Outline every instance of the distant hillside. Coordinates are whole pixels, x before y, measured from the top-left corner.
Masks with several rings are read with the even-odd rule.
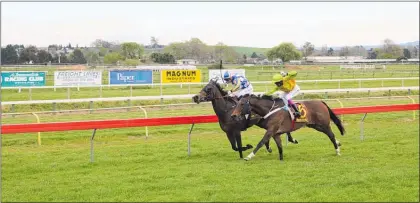
[[[251,56],[253,52],[256,52],[257,55],[262,54],[266,55],[265,54],[269,49],[270,48],[265,48],[249,47],[233,46],[229,46],[231,47],[238,53],[241,55],[245,54],[245,55],[249,57]]]

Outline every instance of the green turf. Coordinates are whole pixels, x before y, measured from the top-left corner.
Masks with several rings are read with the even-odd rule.
[[[365,124],[365,141],[360,140],[359,121],[362,115],[346,115],[344,121],[347,132],[345,136],[338,135],[338,129],[333,125],[333,129],[342,144],[341,151],[343,156],[337,157],[332,145],[326,136],[311,129],[302,129],[292,134],[300,144],[284,146],[284,163],[278,161],[278,151],[272,139],[273,154],[269,154],[262,148],[249,163],[239,159],[237,153],[232,151],[229,143],[217,124],[200,124],[195,127],[192,137],[192,155],[187,157],[187,140],[188,125],[157,127],[149,127],[149,139],[144,138],[144,128],[134,128],[99,130],[95,139],[95,163],[89,164],[89,138],[92,131],[79,131],[42,133],[42,146],[36,146],[36,133],[9,135],[2,136],[2,201],[137,201],[264,201],[268,202],[313,201],[333,201],[337,202],[360,201],[381,201],[418,202],[419,156],[418,118],[412,122],[412,112],[397,112],[393,113],[369,114]],[[256,145],[261,138],[264,130],[254,127],[243,133],[243,143]],[[191,114],[202,114],[212,112],[209,107],[202,106],[204,111],[197,107],[187,112]],[[164,115],[164,110],[156,109],[150,116]],[[67,117],[67,119],[78,119],[87,115]],[[377,101],[370,101],[365,104],[382,103]],[[110,115],[120,117],[123,113]],[[54,119],[47,116],[44,121]],[[339,104],[330,102],[332,107]],[[184,108],[181,114],[187,114]]]

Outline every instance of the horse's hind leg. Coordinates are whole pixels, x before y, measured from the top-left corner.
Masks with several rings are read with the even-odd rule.
[[[328,127],[324,133],[327,134],[330,140],[333,144],[336,151],[337,156],[338,155],[342,155],[340,153],[340,147],[341,145],[338,140],[336,140],[334,133],[332,131],[330,126],[328,126]]]
[[[326,134],[329,138],[330,140],[333,144],[337,155],[341,155],[340,152],[340,147],[341,145],[338,140],[336,140],[334,133],[332,131],[330,126],[322,126],[314,124],[315,125],[308,125],[308,127],[312,128],[320,132],[322,132]]]

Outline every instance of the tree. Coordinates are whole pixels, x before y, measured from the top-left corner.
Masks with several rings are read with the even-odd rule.
[[[208,46],[199,39],[197,38],[191,38],[190,40],[186,42],[187,46],[187,50],[188,56],[189,57],[196,60],[201,61],[205,60],[206,58],[210,58],[210,50]]]
[[[47,63],[51,61],[52,61],[52,57],[51,54],[44,50],[40,50],[37,55],[38,57],[38,61],[36,62],[41,63]]]
[[[187,51],[187,45],[184,43],[179,42],[170,43],[170,44],[164,48],[164,52],[172,55],[176,58],[174,59],[182,59],[186,58],[188,54]]]
[[[151,58],[153,62],[161,64],[171,64],[175,63],[175,59],[174,56],[168,53],[162,53],[164,54],[158,53],[152,53],[150,57]]]
[[[411,58],[411,54],[409,50],[406,48],[404,48],[403,51],[403,56],[408,59]]]
[[[113,53],[107,53],[109,54],[105,55],[104,59],[104,63],[107,64],[115,64],[119,61],[124,59],[124,58],[120,53],[116,52],[111,52]]]
[[[324,44],[321,49],[321,56],[327,56],[328,54],[328,48],[326,44]]]
[[[22,50],[19,55],[19,62],[24,63],[31,62],[36,63],[38,60],[38,55],[37,57],[38,49],[34,46],[30,45]]]
[[[251,56],[251,58],[258,58],[258,54],[257,56],[256,52],[253,52]]]
[[[84,55],[88,64],[96,64],[100,62],[99,54],[93,51],[87,51]]]
[[[347,46],[343,47],[342,47],[339,53],[339,56],[347,56],[345,57],[349,56],[349,47]]]
[[[375,51],[372,47],[368,52],[368,54],[367,58],[370,59],[376,59],[378,54],[378,50],[376,48]]]
[[[314,45],[309,42],[305,42],[305,44],[303,46],[303,56],[305,57],[305,61],[308,55],[309,56],[313,53],[314,49]]]
[[[400,46],[395,44],[392,40],[388,39],[385,39],[383,42],[383,47],[380,54],[379,55],[380,58],[384,58],[388,59],[391,58],[395,58],[395,59],[403,55],[403,52]]]
[[[287,62],[291,60],[297,60],[301,58],[301,54],[292,43],[283,43],[279,45],[274,47],[267,52],[267,56],[269,60],[273,61],[273,59],[278,58],[280,58],[283,62]]]
[[[235,62],[238,57],[239,59],[239,55],[238,54],[233,48],[226,45],[221,42],[220,42],[214,46],[214,52],[215,56],[214,59],[216,59],[218,61],[222,60],[228,62]]]
[[[142,55],[144,52],[144,48],[142,45],[138,44],[135,42],[126,42],[121,44],[121,50],[122,54],[121,55],[125,57],[127,59],[140,59]]]
[[[413,54],[415,58],[419,58],[418,51],[418,46],[414,46],[413,50]]]
[[[328,50],[327,54],[328,56],[332,56],[334,54],[334,50],[330,47]]]
[[[350,48],[349,49],[349,55],[356,56],[365,56],[367,55],[367,51],[366,50],[363,46],[354,46]]]
[[[72,58],[71,62],[73,63],[82,64],[86,64],[86,60],[81,50],[79,49],[75,49],[73,53],[72,54]]]
[[[114,44],[114,43],[99,39],[97,39],[92,43],[92,47],[93,46],[97,48],[107,48],[107,49],[111,48]]]
[[[18,55],[17,50],[13,45],[10,44],[5,47],[7,48],[1,48],[1,64],[14,64],[18,63],[19,59]]]
[[[158,39],[156,37],[152,36],[150,42],[151,44],[151,48],[157,48],[159,46],[158,41]]]

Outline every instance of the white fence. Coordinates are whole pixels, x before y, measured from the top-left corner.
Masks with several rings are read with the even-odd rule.
[[[364,65],[360,64],[349,64],[347,65],[340,65],[340,69],[376,69],[374,68],[378,69],[383,68],[381,69],[386,69],[386,66],[385,65],[379,66],[363,64]]]
[[[6,105],[39,104],[49,104],[66,103],[97,102],[122,101],[129,101],[148,100],[152,100],[175,99],[191,99],[196,94],[186,94],[182,95],[172,95],[150,96],[123,97],[98,98],[69,99],[51,100],[41,100],[19,101],[12,101],[2,102],[2,106]],[[346,92],[344,93],[357,92],[367,92],[390,91],[394,90],[399,91],[406,91],[419,90],[419,86],[413,86],[409,87],[392,87],[370,88],[359,88],[337,89],[331,89],[309,90],[301,90],[300,92],[305,95],[306,94],[313,94],[326,93],[324,94],[333,93],[341,93]],[[263,92],[254,92],[254,94],[263,94]]]
[[[61,88],[93,88],[116,87],[128,87],[151,86],[175,86],[180,85],[178,86],[199,85],[205,85],[209,82],[200,82],[198,83],[174,83],[142,84],[132,84],[110,85],[77,85],[55,86],[38,86],[16,87],[1,87],[1,89],[19,89],[17,90],[26,89],[53,89],[55,90]],[[331,79],[309,80],[296,80],[296,83],[307,83],[330,82],[337,82],[339,83],[344,82],[348,82],[355,81],[353,82],[370,81],[397,81],[401,80],[402,82],[405,80],[419,80],[419,77],[407,77],[403,78],[369,78],[347,79]],[[272,84],[272,81],[252,81],[251,84]]]

